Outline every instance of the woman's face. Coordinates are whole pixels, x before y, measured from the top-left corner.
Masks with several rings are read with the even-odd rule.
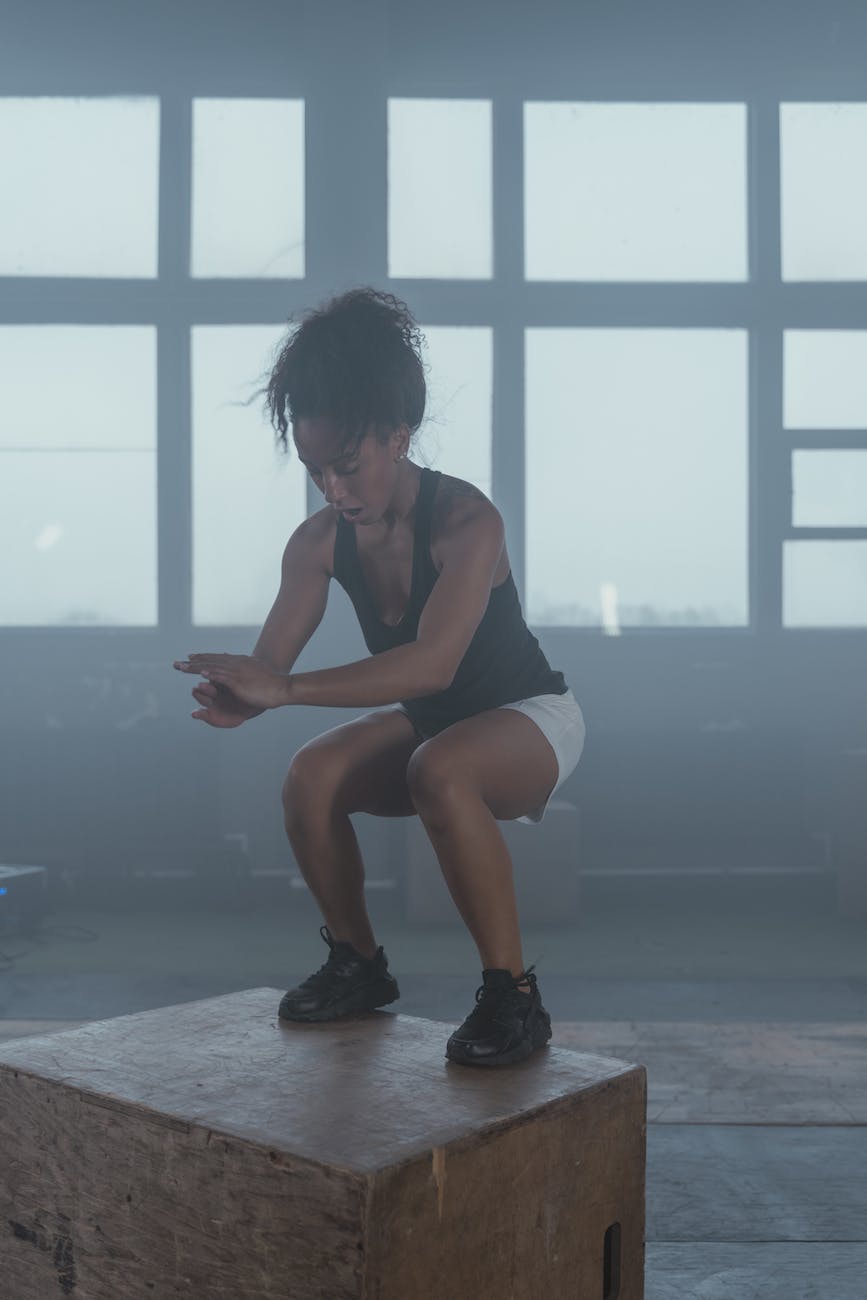
[[[385,444],[378,442],[372,430],[368,430],[363,440],[354,450],[344,451],[342,441],[332,422],[326,418],[311,417],[298,419],[292,428],[297,454],[328,503],[336,510],[360,510],[347,518],[356,523],[369,523],[381,517],[393,495],[397,474],[393,444],[400,434],[394,430],[391,441]]]

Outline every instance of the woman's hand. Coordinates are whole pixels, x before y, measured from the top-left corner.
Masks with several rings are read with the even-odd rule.
[[[201,708],[190,715],[195,719],[201,720],[212,726],[223,728],[232,728],[265,712],[264,708],[256,708],[239,701],[225,686],[218,686],[208,682],[201,682],[192,689],[192,695]]]
[[[234,712],[239,713],[238,704],[247,706],[251,709],[263,711],[289,703],[291,677],[277,672],[268,665],[250,656],[211,653],[190,655],[186,661],[174,661],[174,667],[180,671],[199,674],[219,689],[213,704],[223,706],[221,711],[225,711],[229,699],[223,699],[227,694],[233,698],[236,706]],[[237,725],[234,721],[216,723],[216,725]],[[199,687],[200,692],[206,692],[206,687]]]

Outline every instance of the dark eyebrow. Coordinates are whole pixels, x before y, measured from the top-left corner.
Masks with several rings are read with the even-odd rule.
[[[354,453],[347,453],[336,460],[328,463],[333,464],[341,464],[356,457]],[[298,453],[298,458],[300,462],[309,468],[310,467],[319,468],[314,464],[307,461]]]

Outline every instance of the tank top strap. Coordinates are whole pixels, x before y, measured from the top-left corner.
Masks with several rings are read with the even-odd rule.
[[[424,548],[429,548],[430,541],[433,505],[437,484],[442,471],[422,467],[416,510],[415,541]]]

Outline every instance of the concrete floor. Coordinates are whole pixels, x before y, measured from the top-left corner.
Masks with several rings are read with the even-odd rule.
[[[643,1063],[648,1071],[646,1300],[867,1300],[867,975],[867,924],[838,916],[832,888],[816,886],[810,894],[779,882],[772,890],[709,891],[669,886],[641,898],[625,885],[586,898],[580,923],[559,929],[524,929],[524,962],[533,962],[558,1045]],[[328,956],[317,929],[322,919],[305,897],[288,906],[241,912],[113,912],[69,907],[48,917],[38,939],[0,938],[0,1036],[8,1038],[254,987],[289,988]],[[411,927],[379,915],[374,897],[368,907],[403,994],[393,1010],[444,1022],[456,1024],[469,1012],[481,976],[475,947],[462,925]]]

